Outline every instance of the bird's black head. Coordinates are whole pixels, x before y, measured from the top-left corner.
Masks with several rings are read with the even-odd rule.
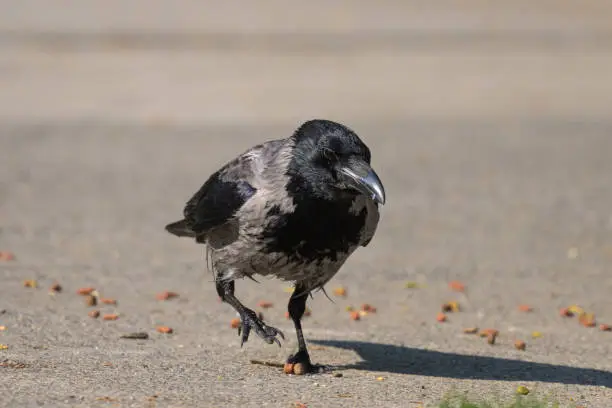
[[[355,132],[343,125],[329,120],[312,120],[306,122],[299,127],[292,136],[295,145],[293,157],[289,166],[289,173],[296,182],[294,188],[301,189],[303,193],[315,194],[324,198],[331,199],[353,195],[364,194],[381,204],[385,203],[385,194],[383,185],[374,170],[370,167],[371,155],[369,148],[365,145]]]

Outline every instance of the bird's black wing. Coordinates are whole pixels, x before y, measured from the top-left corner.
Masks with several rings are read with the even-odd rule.
[[[246,181],[241,179],[231,180],[225,180],[222,176],[222,170],[212,175],[209,179],[193,197],[188,202],[184,210],[184,215],[191,230],[198,235],[204,233],[213,228],[221,225],[227,222],[236,212],[257,190]]]
[[[205,184],[201,187],[187,203],[184,209],[184,219],[167,225],[166,230],[178,236],[194,237],[198,240],[211,229],[222,225],[229,221],[241,207],[257,191],[246,179],[249,171],[245,168],[244,157],[230,163],[209,177]]]

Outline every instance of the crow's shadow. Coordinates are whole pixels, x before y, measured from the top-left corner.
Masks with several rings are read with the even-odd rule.
[[[470,355],[464,355],[404,347],[395,345],[353,341],[321,340],[309,340],[314,344],[352,350],[360,356],[362,361],[352,364],[334,367],[340,369],[353,369],[394,373],[465,379],[512,381],[533,381],[553,383],[585,385],[596,385],[612,388],[612,372],[600,370],[491,357]]]

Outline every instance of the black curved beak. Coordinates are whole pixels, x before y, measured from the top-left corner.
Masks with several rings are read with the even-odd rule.
[[[383,184],[376,173],[369,164],[361,160],[352,160],[345,165],[341,166],[339,170],[344,183],[350,187],[373,199],[374,201],[383,205],[385,204],[385,192]]]

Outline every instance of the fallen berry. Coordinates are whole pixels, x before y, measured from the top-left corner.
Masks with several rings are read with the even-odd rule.
[[[25,280],[23,284],[25,288],[26,287],[31,288],[36,288],[37,286],[37,281],[32,279],[28,280]]]
[[[355,311],[351,311],[353,312],[350,312],[350,316],[351,320],[357,321],[360,320],[360,316],[359,312]]]
[[[446,322],[447,320],[447,316],[443,313],[441,312],[437,314],[436,319],[439,322]]]
[[[338,287],[334,289],[333,288],[333,293],[337,296],[345,297],[347,294],[347,292],[345,288],[343,287]]]
[[[165,291],[160,293],[159,292],[156,296],[156,299],[159,300],[168,300],[179,296],[177,293],[169,291]]]
[[[89,295],[95,290],[93,287],[85,287],[77,290],[77,294],[82,296]]]
[[[15,256],[12,252],[4,251],[0,251],[0,261],[11,261],[15,260]]]
[[[524,351],[526,348],[526,344],[525,342],[520,340],[516,340],[514,343],[514,347],[518,350]]]
[[[478,333],[478,328],[476,327],[472,328],[466,328],[462,331],[466,334],[474,334]]]
[[[231,327],[235,329],[241,326],[241,320],[238,318],[233,318],[230,322]]]
[[[362,310],[358,311],[358,312],[361,317],[364,317],[368,315],[369,313],[369,312]]]
[[[117,304],[117,301],[115,299],[107,298],[102,298],[101,297],[100,302],[104,304],[115,305]]]
[[[567,308],[561,308],[559,314],[563,317],[573,317],[574,315],[574,313]]]
[[[88,311],[88,316],[92,317],[93,318],[98,318],[100,314],[101,313],[97,310],[93,310],[89,312]]]
[[[119,316],[118,314],[106,314],[104,315],[103,316],[103,320],[112,321],[112,320],[116,320],[120,317]]]
[[[258,307],[265,309],[269,308],[273,306],[273,303],[268,301],[261,301],[258,303]]]
[[[458,281],[452,281],[448,283],[451,290],[459,292],[464,292],[465,290],[465,285],[462,283]]]
[[[524,312],[532,312],[533,310],[533,308],[532,307],[528,305],[523,304],[518,306],[519,311]]]
[[[169,327],[165,326],[159,326],[155,329],[160,333],[169,334],[173,333],[173,329]]]
[[[600,324],[599,328],[600,328],[601,331],[612,331],[612,326],[611,326],[607,324]]]

